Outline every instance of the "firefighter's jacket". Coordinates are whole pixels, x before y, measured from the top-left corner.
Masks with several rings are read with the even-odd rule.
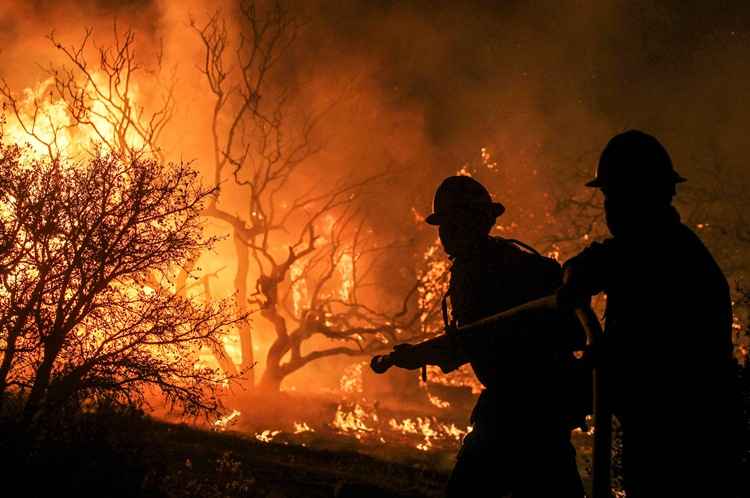
[[[503,341],[451,341],[451,353],[440,366],[445,371],[450,371],[465,363],[470,363],[478,379],[485,387],[472,416],[474,424],[497,428],[517,427],[530,424],[541,426],[579,425],[587,410],[586,403],[590,396],[590,386],[585,367],[577,362],[572,352],[583,348],[584,334],[573,314],[549,313],[529,322],[509,338],[505,333]],[[515,241],[490,237],[470,256],[453,260],[448,298],[449,318],[459,327],[554,292],[561,285],[562,271],[558,263]],[[483,334],[494,334],[492,328]]]

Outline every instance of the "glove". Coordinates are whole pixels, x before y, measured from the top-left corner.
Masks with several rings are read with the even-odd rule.
[[[392,360],[389,355],[378,355],[371,358],[370,366],[373,371],[378,374],[382,374],[386,372],[393,366],[394,366]]]
[[[392,353],[390,353],[394,361],[394,363],[397,367],[410,370],[421,368],[424,364],[420,356],[416,347],[412,344],[404,343],[395,346]]]

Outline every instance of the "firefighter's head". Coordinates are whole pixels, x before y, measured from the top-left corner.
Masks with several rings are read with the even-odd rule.
[[[674,169],[669,154],[663,146],[655,137],[637,130],[631,130],[617,135],[610,140],[604,149],[599,160],[595,178],[585,185],[601,189],[604,196],[604,205],[607,224],[612,234],[616,236],[639,232],[641,228],[652,220],[660,219],[661,215],[669,210],[673,198],[676,192],[676,184],[686,181]]]
[[[471,177],[465,176],[453,176],[445,179],[437,189],[435,194],[433,206],[433,213],[426,217],[426,223],[438,226],[440,239],[445,251],[452,256],[457,256],[470,253],[476,245],[485,239],[494,225],[496,218],[505,211],[504,205],[493,201],[487,189]]]

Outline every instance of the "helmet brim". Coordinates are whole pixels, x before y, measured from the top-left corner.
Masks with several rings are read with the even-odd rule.
[[[598,178],[594,178],[585,184],[586,187],[593,188],[600,188],[603,184],[603,182]]]
[[[602,188],[607,184],[600,178],[596,177],[585,184],[586,187],[595,188]],[[675,172],[672,180],[674,184],[679,184],[687,181],[687,179],[683,177],[676,173]]]
[[[430,225],[437,226],[441,224],[445,217],[445,215],[441,215],[436,213],[432,213],[425,218],[425,222]]]
[[[451,218],[451,214],[447,213],[431,213],[425,218],[425,222],[430,225],[438,226],[445,222],[447,219]],[[506,210],[503,204],[496,202],[492,202],[490,206],[491,214],[496,218],[502,215]]]

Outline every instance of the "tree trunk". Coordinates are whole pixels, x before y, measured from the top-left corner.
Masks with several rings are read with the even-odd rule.
[[[15,331],[11,331],[7,340],[6,348],[3,355],[2,364],[0,364],[0,408],[2,407],[5,391],[7,387],[7,377],[10,371],[12,364],[13,357],[15,356],[16,346],[18,335]]]
[[[249,248],[240,239],[236,232],[234,238],[236,249],[238,266],[235,278],[235,287],[237,291],[238,311],[238,315],[245,315],[248,311],[248,299],[247,282],[249,270]],[[240,340],[241,358],[240,370],[242,373],[242,386],[249,389],[253,388],[255,383],[254,362],[254,356],[252,332],[252,327],[249,321],[245,321],[240,328],[239,333]]]
[[[273,366],[268,365],[264,371],[258,386],[261,390],[269,392],[278,392],[285,375],[277,365]]]
[[[286,375],[281,366],[282,359],[288,351],[288,337],[284,336],[279,336],[269,349],[265,368],[260,382],[260,386],[263,390],[270,391],[279,391],[281,382]],[[283,318],[279,317],[282,322]]]
[[[42,274],[37,282],[34,290],[29,301],[19,313],[13,326],[8,333],[8,337],[6,341],[6,348],[3,357],[2,364],[0,364],[0,409],[3,404],[5,391],[7,387],[7,378],[10,372],[15,354],[17,341],[22,332],[33,306],[38,300],[44,288],[46,280],[46,275]]]
[[[38,412],[42,404],[42,401],[49,385],[52,371],[57,352],[52,352],[46,351],[42,362],[37,370],[35,380],[29,395],[26,401],[24,408],[22,420],[22,427],[27,428],[31,425],[34,417]]]
[[[271,308],[263,311],[263,316],[273,324],[277,338],[270,347],[267,355],[265,368],[261,380],[261,386],[264,390],[279,391],[281,382],[287,373],[282,370],[281,363],[284,356],[289,350],[289,338],[287,328],[286,321],[275,309]]]

